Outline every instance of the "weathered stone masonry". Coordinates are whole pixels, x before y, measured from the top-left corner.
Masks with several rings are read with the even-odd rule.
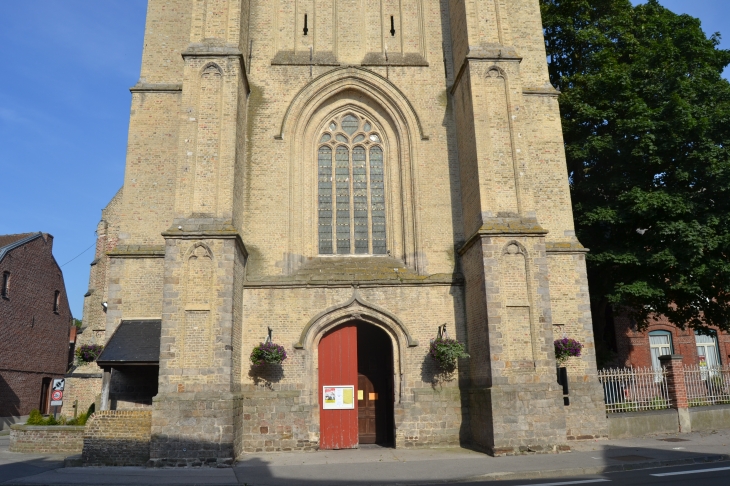
[[[317,347],[324,334],[352,321],[380,328],[393,350],[393,439],[395,447],[428,447],[469,443],[492,454],[559,451],[572,439],[607,436],[607,427],[597,378],[583,247],[575,238],[556,92],[549,83],[538,0],[334,0],[149,0],[142,74],[133,91],[124,190],[116,197],[105,228],[104,283],[91,279],[109,301],[103,324],[107,341],[122,320],[162,320],[158,395],[152,400],[150,455],[153,464],[225,463],[245,452],[317,449],[321,438]],[[444,377],[427,355],[429,342],[444,323],[450,334],[465,343],[471,358],[460,361],[458,372]],[[584,355],[568,364],[573,400],[566,406],[556,379],[552,340],[562,332],[586,344]],[[247,361],[252,348],[265,339],[269,328],[290,357],[279,367],[253,370]],[[375,233],[386,252],[375,251]]]

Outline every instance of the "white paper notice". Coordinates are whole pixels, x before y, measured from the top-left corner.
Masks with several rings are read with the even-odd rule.
[[[322,402],[324,410],[331,410],[354,409],[355,407],[354,392],[354,386],[324,386]]]

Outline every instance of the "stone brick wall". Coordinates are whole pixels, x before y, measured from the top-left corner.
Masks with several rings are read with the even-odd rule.
[[[68,418],[72,418],[74,415],[73,403],[78,399],[78,405],[77,414],[85,413],[101,393],[101,387],[102,375],[101,370],[95,363],[91,363],[75,368],[72,373],[67,374],[65,378],[64,404],[60,412]]]
[[[87,422],[83,436],[83,444],[82,461],[84,466],[137,466],[146,464],[150,456],[150,443],[151,411],[100,411],[92,415]]]
[[[462,392],[457,387],[451,386],[443,387],[437,384],[433,387],[425,388],[418,388],[413,390],[413,400],[396,406],[395,412],[396,428],[396,447],[417,448],[457,446],[469,442],[468,424],[464,419],[465,412],[462,402]]]
[[[120,219],[119,211],[122,203],[123,190],[121,188],[102,212],[102,218],[98,224],[96,232],[97,238],[94,259],[91,263],[88,291],[84,296],[83,322],[81,331],[77,334],[76,347],[91,344],[105,345],[107,340],[112,335],[106,333],[106,310],[102,305],[109,302],[109,272],[111,260],[107,253],[113,250],[117,247]],[[79,365],[74,364],[66,375],[66,384],[64,394],[64,405],[61,412],[67,417],[73,417],[73,402],[78,399],[78,413],[84,413],[101,392],[101,369],[94,363]]]
[[[69,344],[69,334],[72,316],[69,306],[62,272],[52,254],[53,236],[43,234],[29,242],[8,252],[0,263],[0,279],[6,271],[10,274],[7,296],[0,298],[0,383],[0,417],[27,416],[32,409],[44,408],[45,404],[40,404],[43,379],[63,378],[68,366]],[[60,292],[58,309],[54,313],[54,299],[56,291]]]
[[[242,392],[240,400],[235,411],[236,427],[239,435],[237,448],[238,454],[243,453],[283,451],[309,451],[316,450],[319,436],[317,428],[312,424],[312,414],[318,412],[318,408],[304,402],[301,390],[274,391],[262,388]]]
[[[11,426],[9,451],[19,453],[72,454],[81,452],[84,444],[84,426],[33,426],[16,424]]]
[[[231,464],[234,459],[234,410],[237,398],[234,394],[222,392],[183,392],[179,393],[160,393],[153,400],[150,454],[153,465],[159,466]]]

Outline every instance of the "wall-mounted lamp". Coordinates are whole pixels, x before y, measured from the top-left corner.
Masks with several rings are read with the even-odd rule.
[[[105,312],[106,312],[108,307],[108,303],[106,302],[102,302],[101,305],[104,311]]]

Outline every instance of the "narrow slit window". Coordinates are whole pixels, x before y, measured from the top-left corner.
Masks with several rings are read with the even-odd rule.
[[[60,291],[56,290],[54,294],[54,299],[53,310],[56,314],[57,313],[59,312],[60,300]]]
[[[384,151],[382,145],[382,137],[375,126],[365,118],[350,113],[336,119],[319,138],[318,159],[318,252],[323,255],[383,255],[387,254],[386,231]],[[337,132],[334,137],[329,134],[333,132]]]
[[[309,29],[308,28],[308,15],[306,14],[304,14],[304,27],[303,32],[304,36],[307,36],[308,34]]]
[[[4,298],[8,298],[9,296],[10,274],[11,273],[7,271],[3,273],[2,283],[2,287],[0,290],[0,295]]]
[[[394,17],[395,16],[391,16],[390,18],[391,26],[390,32],[392,37],[394,37],[396,32],[395,28]]]

